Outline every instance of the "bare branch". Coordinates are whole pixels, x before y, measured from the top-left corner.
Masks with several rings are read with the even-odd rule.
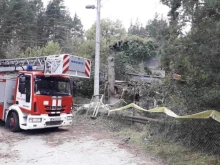
[[[216,12],[217,13],[220,15],[220,11],[219,13],[218,9],[215,10]]]

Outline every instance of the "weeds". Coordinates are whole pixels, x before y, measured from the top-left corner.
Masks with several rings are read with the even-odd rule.
[[[132,126],[129,128],[121,129],[119,133],[118,131],[119,136],[124,137],[131,137],[130,143],[132,143],[140,147],[149,153],[153,156],[161,157],[161,158],[166,160],[169,164],[176,165],[220,165],[220,155],[210,155],[196,151],[194,151],[191,149],[185,146],[183,146],[183,144],[171,142],[166,142],[162,139],[159,138],[161,137],[151,136],[146,127],[142,132],[136,130],[134,126]]]

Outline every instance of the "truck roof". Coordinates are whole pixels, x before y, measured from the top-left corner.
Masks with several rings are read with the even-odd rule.
[[[23,73],[27,74],[31,74],[35,76],[47,76],[46,74],[42,73],[44,72],[38,71],[19,71],[19,74]],[[59,75],[48,75],[48,76],[53,77],[60,77],[65,78],[69,78],[69,76]]]

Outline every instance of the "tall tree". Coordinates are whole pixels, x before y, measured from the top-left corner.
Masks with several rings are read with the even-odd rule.
[[[41,0],[34,0],[32,4],[36,6],[35,13],[35,18],[36,26],[34,30],[35,30],[35,34],[32,34],[36,36],[36,42],[35,46],[39,46],[42,47],[47,43],[47,39],[45,39],[45,30],[44,32],[45,26],[44,27],[45,21],[45,7],[44,9],[43,4]]]
[[[103,19],[105,20],[101,20],[101,60],[104,66],[106,61],[108,54],[109,56],[109,46],[115,41],[121,40],[121,39],[125,38],[126,32],[124,27],[123,27],[121,22],[117,20],[118,21],[114,21],[107,19]],[[89,54],[94,60],[95,54],[95,43],[96,31],[96,27],[94,23],[90,29],[86,31],[85,35],[86,39],[83,45],[81,45],[80,54]]]
[[[124,37],[126,33],[125,29],[122,24],[119,20],[113,21],[109,19],[105,19],[101,20],[101,37],[107,40],[108,41],[113,40],[120,39]],[[93,39],[94,41],[96,34],[96,26],[94,23],[91,28],[86,32],[86,35],[87,39]]]
[[[46,9],[43,6],[42,0],[2,0],[0,3],[0,57],[10,57],[17,56],[23,52],[28,48],[43,47],[50,41],[58,42],[62,48],[63,51],[72,52],[71,49],[72,45],[67,43],[71,43],[73,39],[83,37],[83,27],[79,18],[75,13],[75,17],[72,19],[69,13],[66,9],[63,3],[63,0],[54,0],[50,1]]]
[[[78,53],[80,48],[79,48],[81,44],[84,41],[83,36],[84,38],[84,33],[83,26],[79,17],[76,13],[75,13],[72,24],[72,27],[70,31],[66,33],[69,35],[67,35],[63,45],[62,48],[62,50],[66,53],[74,54]]]
[[[46,37],[48,41],[53,40],[54,42],[58,42],[62,46],[64,45],[64,41],[70,33],[69,33],[73,28],[73,21],[66,9],[66,8],[64,5],[64,1],[62,0],[51,0],[47,6],[45,14],[44,31],[45,36],[43,37]]]
[[[154,39],[155,40],[159,42],[161,41],[162,43],[164,40],[168,40],[170,36],[169,26],[167,22],[167,21],[162,18],[161,18],[157,15],[155,15],[155,18],[151,20],[149,20],[146,26],[146,30],[148,34],[149,37]]]
[[[5,14],[8,7],[8,2],[9,4],[8,0],[4,0],[6,1],[0,1],[0,58],[6,57],[5,56],[4,49],[6,46],[5,40],[6,42],[7,40],[7,39],[5,35],[4,36],[4,31],[3,26],[5,23],[6,19]]]
[[[143,38],[149,37],[149,35],[146,30],[144,26],[137,20],[136,20],[135,24],[132,24],[131,22],[129,29],[128,30],[128,34],[131,35],[135,35],[140,37]]]
[[[0,28],[1,36],[1,47],[6,47],[3,45],[12,44],[19,44],[20,49],[25,51],[26,47],[33,45],[35,41],[35,36],[33,35],[36,24],[35,23],[36,17],[35,13],[36,9],[36,5],[33,5],[34,1],[23,0],[4,0],[0,5],[2,7],[1,14],[1,24]]]
[[[193,16],[191,20],[192,24],[191,31],[187,35],[183,36],[173,37],[173,40],[170,41],[165,51],[165,57],[167,57],[163,59],[164,68],[165,66],[167,72],[175,72],[181,74],[183,79],[185,83],[181,83],[172,81],[168,81],[169,83],[170,92],[182,99],[182,101],[189,110],[195,111],[199,111],[204,108],[219,108],[219,104],[216,100],[220,100],[220,87],[217,83],[220,81],[219,72],[219,57],[220,53],[219,48],[219,33],[220,29],[219,27],[220,15],[218,11],[220,10],[220,2],[217,0],[204,0],[204,2],[199,4],[192,0],[187,2],[182,0],[181,6],[185,9],[182,15],[187,14],[191,11],[193,11],[188,9],[194,8],[193,12],[190,12]],[[178,17],[177,21],[180,22],[184,21],[184,17]],[[178,87],[178,91],[174,90],[174,87]],[[190,7],[185,5],[187,4],[191,4]],[[177,31],[181,31],[180,26]],[[174,6],[173,11],[176,9]]]
[[[84,33],[83,26],[81,21],[78,15],[75,13],[73,20],[73,29],[72,27],[71,32],[74,38],[83,37]]]

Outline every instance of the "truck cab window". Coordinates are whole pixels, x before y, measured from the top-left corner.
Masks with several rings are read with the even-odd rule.
[[[65,78],[50,77],[36,76],[35,79],[35,94],[41,95],[45,95],[62,96],[67,96],[71,95],[70,84],[70,80]]]

